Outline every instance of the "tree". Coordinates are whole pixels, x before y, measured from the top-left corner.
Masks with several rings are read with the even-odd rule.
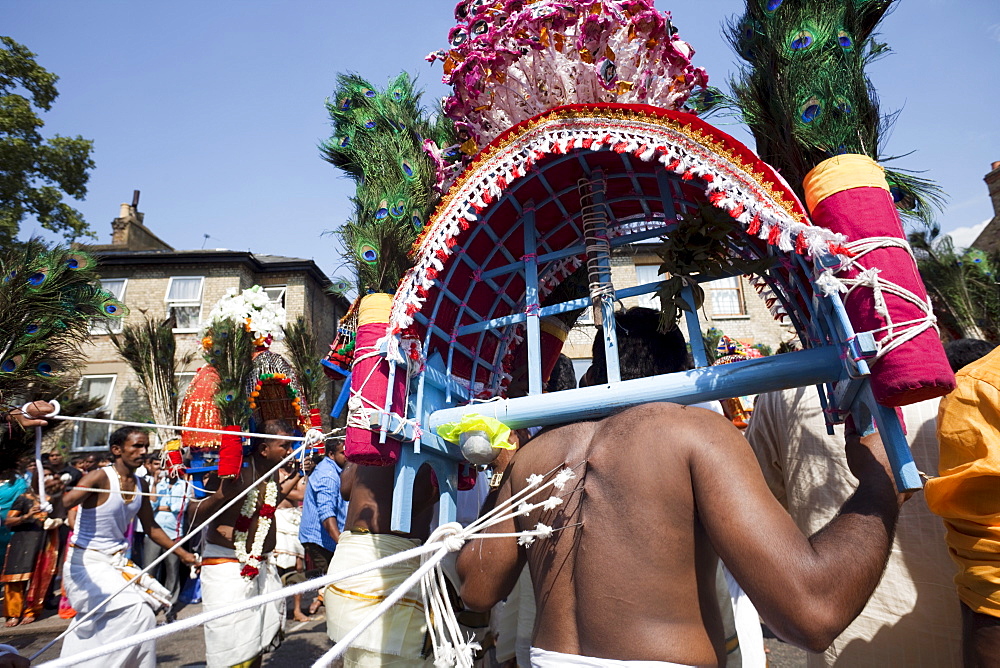
[[[950,236],[942,235],[932,238],[920,233],[912,233],[909,238],[921,276],[927,289],[939,326],[950,339],[965,337],[996,341],[1000,339],[1000,256],[990,256],[977,249],[956,250]]]
[[[80,136],[68,137],[56,135],[48,139],[41,137],[40,130],[44,124],[37,112],[49,110],[58,94],[55,85],[59,78],[36,64],[35,54],[9,37],[0,36],[0,247],[15,241],[21,222],[28,217],[34,217],[46,229],[61,234],[70,241],[82,235],[92,235],[81,213],[64,202],[64,194],[81,201],[85,196],[89,170],[95,166],[91,158],[93,142]]]

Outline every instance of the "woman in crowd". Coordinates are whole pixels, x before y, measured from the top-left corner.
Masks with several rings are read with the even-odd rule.
[[[33,623],[41,611],[45,598],[58,564],[59,527],[64,521],[50,516],[41,509],[40,501],[34,487],[30,487],[14,502],[5,519],[5,524],[12,532],[0,581],[4,587],[4,613],[7,627]],[[62,490],[62,482],[51,468],[44,468],[43,472],[47,495],[56,498]],[[32,483],[37,485],[34,475]]]

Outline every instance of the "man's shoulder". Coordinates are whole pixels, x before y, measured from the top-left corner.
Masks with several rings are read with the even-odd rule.
[[[982,382],[1000,389],[1000,345],[991,352],[960,370],[956,375],[959,387]]]

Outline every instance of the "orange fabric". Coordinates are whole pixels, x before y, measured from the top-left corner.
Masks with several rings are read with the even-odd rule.
[[[358,314],[358,327],[367,324],[377,324],[388,323],[392,304],[393,296],[385,293],[372,293],[364,296],[361,301]]]
[[[4,585],[4,617],[11,618],[17,619],[21,617],[24,612],[24,604],[27,585],[26,581],[20,582],[9,582]]]
[[[942,400],[938,418],[938,436],[940,451],[939,477],[928,481],[925,487],[926,501],[931,510],[944,519],[947,530],[946,539],[952,558],[961,569],[955,579],[960,599],[974,611],[1000,617],[1000,347],[962,370],[956,375],[958,388]]]
[[[238,563],[238,559],[234,558],[222,557],[209,557],[207,558],[203,558],[201,562],[202,566],[207,566],[223,564],[228,563]]]
[[[862,187],[874,187],[889,191],[882,167],[868,156],[857,154],[845,154],[832,157],[820,163],[809,172],[803,180],[803,188],[805,192],[807,207],[811,213],[825,198],[842,191]]]

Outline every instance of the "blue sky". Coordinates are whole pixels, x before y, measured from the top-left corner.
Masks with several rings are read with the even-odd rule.
[[[163,3],[63,0],[0,0],[3,31],[38,54],[39,63],[60,76],[60,97],[45,118],[45,133],[80,134],[95,141],[95,161],[86,201],[76,204],[104,243],[109,240],[111,221],[136,188],[142,191],[140,206],[148,226],[177,249],[216,247],[313,258],[330,274],[344,273],[334,239],[321,233],[334,229],[349,215],[351,184],[318,157],[317,146],[330,131],[323,100],[332,92],[336,72],[355,71],[380,85],[402,69],[418,74],[428,102],[445,94],[439,66],[425,64],[422,56],[445,45],[454,3],[447,0],[296,1],[264,2],[259,0]],[[887,148],[895,154],[914,152],[896,164],[924,171],[948,192],[949,202],[941,226],[968,244],[975,236],[968,230],[993,216],[983,177],[1000,157],[1000,88],[994,82],[1000,63],[1000,3],[995,0],[903,0],[883,24],[882,37],[895,52],[873,67],[872,75],[884,108],[902,110]],[[682,4],[657,1],[658,9],[671,11],[682,36],[696,49],[695,63],[707,68],[713,84],[724,88],[737,60],[722,37],[722,23],[744,6],[740,0],[690,0]],[[748,142],[748,135],[736,126],[724,129]],[[22,227],[23,237],[39,230],[30,221]]]

